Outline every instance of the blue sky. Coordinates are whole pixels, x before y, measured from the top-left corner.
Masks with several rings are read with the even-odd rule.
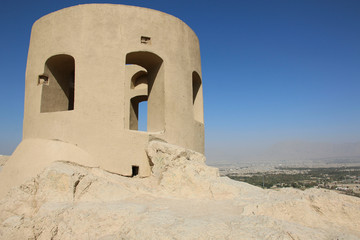
[[[206,149],[208,157],[211,161],[216,161],[214,152],[232,151],[235,156],[242,149],[256,151],[278,142],[295,140],[325,142],[360,142],[360,1],[354,0],[302,0],[272,1],[249,0],[197,1],[193,0],[171,1],[135,1],[96,1],[97,3],[113,3],[133,5],[151,8],[168,13],[180,18],[190,26],[199,37],[201,50],[206,132]],[[45,0],[26,1],[2,0],[0,11],[0,79],[1,83],[0,102],[0,154],[10,154],[21,140],[22,128],[25,68],[31,27],[34,21],[46,14],[66,7],[95,1]]]

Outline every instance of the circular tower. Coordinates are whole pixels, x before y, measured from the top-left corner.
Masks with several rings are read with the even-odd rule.
[[[22,169],[26,168],[25,176],[35,173],[50,162],[58,160],[69,161],[90,166],[98,166],[112,172],[127,176],[150,176],[150,164],[145,151],[148,144],[153,138],[204,153],[204,129],[201,66],[199,44],[197,36],[186,24],[176,17],[154,10],[130,6],[106,4],[88,4],[71,7],[54,12],[41,18],[34,23],[32,30],[26,72],[25,103],[23,129],[23,140],[9,161],[6,168]],[[139,118],[147,118],[147,129],[142,131],[138,130]],[[143,101],[147,104],[146,116],[139,115],[139,106],[143,106]]]

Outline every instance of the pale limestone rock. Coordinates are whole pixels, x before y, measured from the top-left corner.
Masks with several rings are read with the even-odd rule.
[[[148,147],[147,153],[152,165],[152,178],[155,178],[160,186],[168,192],[179,195],[189,197],[195,196],[197,198],[201,196],[206,197],[215,198],[224,197],[229,195],[232,196],[238,192],[238,189],[222,183],[227,180],[223,179],[220,180],[218,170],[217,168],[207,166],[205,163],[205,156],[199,153],[173,145],[157,141],[151,141]]]
[[[360,239],[360,199],[325,190],[313,189],[303,191],[294,189],[266,190],[243,183],[219,177],[216,169],[208,167],[203,163],[205,159],[201,154],[161,142],[151,142],[147,150],[148,156],[153,165],[153,175],[148,178],[129,178],[110,173],[98,168],[90,168],[66,162],[54,162],[40,174],[12,190],[0,202],[0,239],[99,239],[103,240],[122,239],[301,239]]]
[[[0,155],[0,167],[4,166],[10,156],[2,155]]]

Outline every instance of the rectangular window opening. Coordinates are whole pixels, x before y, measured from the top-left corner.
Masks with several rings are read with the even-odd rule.
[[[132,166],[132,177],[137,176],[139,173],[139,166],[133,165]]]
[[[39,85],[43,84],[48,85],[48,76],[43,74],[41,75],[39,75],[38,78],[38,85]]]
[[[146,36],[141,36],[141,43],[144,44],[150,44],[151,42],[151,38]]]

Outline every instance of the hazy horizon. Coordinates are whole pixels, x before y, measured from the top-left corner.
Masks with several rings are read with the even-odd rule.
[[[316,142],[296,140],[286,141],[271,144],[266,144],[256,147],[248,147],[244,144],[236,146],[229,144],[227,150],[223,147],[219,148],[215,146],[211,146],[212,148],[206,150],[207,154],[207,162],[211,164],[260,163],[289,163],[314,162],[339,162],[343,161],[348,162],[355,162],[360,163],[360,142]]]

